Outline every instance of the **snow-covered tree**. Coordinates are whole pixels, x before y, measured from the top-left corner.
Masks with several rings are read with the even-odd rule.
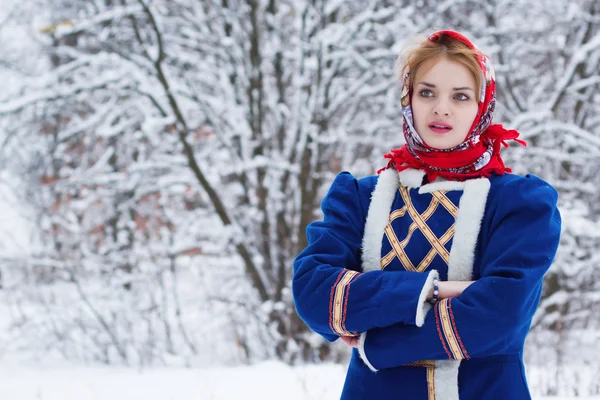
[[[255,329],[245,329],[240,316],[233,316],[234,336],[249,359],[273,355],[286,360],[327,357],[328,347],[316,342],[296,315],[290,298],[291,261],[305,244],[304,227],[317,217],[324,186],[342,166],[388,147],[372,145],[374,138],[395,133],[394,106],[389,100],[395,90],[392,74],[395,41],[390,26],[397,10],[370,4],[317,4],[152,2],[132,1],[118,4],[96,2],[80,9],[70,10],[40,32],[49,56],[50,71],[23,86],[22,96],[3,103],[3,115],[20,115],[31,124],[13,136],[13,140],[35,141],[34,161],[26,165],[40,184],[36,193],[44,248],[28,261],[34,282],[73,290],[78,303],[92,315],[82,322],[82,313],[71,320],[91,347],[102,348],[96,359],[108,362],[153,362],[147,350],[153,346],[152,354],[170,348],[168,334],[176,319],[168,320],[168,311],[145,312],[168,306],[151,295],[179,254],[196,256],[186,268],[213,269],[224,264],[215,262],[215,254],[228,254],[226,271],[217,272],[217,287],[233,276],[239,284],[231,293],[209,288],[211,300],[230,306],[248,302],[242,309],[255,309]],[[127,336],[140,317],[152,332],[164,321],[164,330],[150,339]],[[63,321],[54,336],[64,338],[67,324]],[[388,115],[375,125],[370,116],[377,112]],[[109,292],[120,301],[106,303]],[[363,173],[372,172],[369,163],[363,163]],[[187,347],[197,352],[197,339]],[[182,333],[180,342],[194,341]],[[193,199],[186,208],[184,195]]]
[[[272,356],[286,361],[338,359],[341,355],[309,331],[295,313],[290,294],[292,260],[306,244],[305,225],[320,217],[319,203],[334,175],[345,168],[362,177],[385,164],[381,154],[403,143],[394,62],[406,38],[433,26],[460,29],[469,35],[493,58],[500,92],[496,120],[521,131],[530,144],[526,149],[509,149],[506,155],[517,173],[533,172],[559,188],[566,227],[560,254],[549,278],[537,324],[540,329],[556,329],[576,320],[582,327],[597,322],[598,298],[593,295],[600,269],[593,249],[598,247],[598,168],[600,163],[599,96],[600,22],[597,2],[457,1],[284,1],[96,0],[88,2],[45,5],[48,12],[34,37],[41,52],[37,64],[0,103],[0,124],[5,135],[3,151],[19,158],[9,166],[26,181],[27,202],[38,211],[40,243],[32,254],[11,261],[4,269],[4,280],[19,312],[21,327],[34,327],[26,337],[61,350],[64,356],[133,364],[193,362],[214,350],[227,362],[251,361]],[[25,16],[33,11],[23,4],[20,10]]]

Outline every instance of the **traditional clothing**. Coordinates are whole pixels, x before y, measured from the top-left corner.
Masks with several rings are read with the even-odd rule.
[[[378,176],[358,180],[346,172],[338,174],[322,204],[324,219],[307,227],[308,246],[294,261],[293,293],[298,313],[311,329],[331,341],[340,337],[361,334],[361,347],[353,351],[342,399],[478,400],[483,399],[529,399],[522,358],[523,344],[540,298],[543,276],[552,263],[559,242],[560,224],[556,191],[544,181],[532,175],[524,177],[508,174],[458,182],[435,182],[421,186],[424,172],[415,170],[397,171],[390,168]],[[441,300],[433,308],[425,300],[434,275],[442,280],[477,280],[458,297]]]

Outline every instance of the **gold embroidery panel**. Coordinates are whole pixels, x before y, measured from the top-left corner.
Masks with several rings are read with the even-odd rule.
[[[428,239],[431,244],[436,250],[437,252],[444,260],[447,264],[449,261],[449,253],[445,247],[439,242],[439,240],[426,223],[418,212],[413,206],[412,201],[408,192],[406,188],[400,187],[400,192],[407,206],[409,214],[413,220],[418,226],[423,235]],[[436,205],[439,204],[436,200]]]
[[[385,229],[385,234],[392,248],[381,260],[381,269],[385,268],[397,257],[406,270],[424,272],[433,261],[436,255],[439,255],[447,265],[449,262],[449,252],[444,246],[454,237],[454,224],[450,227],[442,237],[438,238],[435,234],[429,227],[426,222],[437,210],[439,205],[442,205],[455,219],[459,209],[445,195],[446,191],[438,191],[432,192],[432,198],[428,207],[422,214],[418,212],[414,206],[407,188],[400,185],[398,189],[404,201],[405,205],[401,208],[392,212],[389,217],[389,221]],[[433,247],[416,268],[405,251],[405,249],[417,228]],[[409,227],[406,237],[400,242],[392,226],[392,222],[398,218],[404,217],[407,212],[412,221]]]

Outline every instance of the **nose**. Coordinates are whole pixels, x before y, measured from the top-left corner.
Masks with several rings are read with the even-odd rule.
[[[440,100],[434,105],[433,112],[435,115],[440,116],[438,115],[449,116],[450,114],[450,108],[446,101]]]

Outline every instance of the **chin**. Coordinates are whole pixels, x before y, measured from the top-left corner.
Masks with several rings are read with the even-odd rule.
[[[455,136],[457,135],[452,135],[453,137],[442,136],[436,135],[427,136],[429,137],[423,138],[426,144],[431,147],[437,149],[444,150],[452,148],[462,143],[462,140],[458,140]]]
[[[443,150],[449,149],[456,146],[461,143],[455,143],[457,144],[453,143],[455,142],[449,143],[445,141],[433,140],[427,141],[429,140],[425,140],[425,142],[428,146],[436,149]]]
[[[458,137],[464,138],[467,135],[458,135],[454,132],[445,135],[441,135],[431,132],[426,128],[421,127],[426,133],[421,136],[423,140],[428,146],[436,149],[443,150],[449,149],[459,145],[463,140],[458,141]]]

